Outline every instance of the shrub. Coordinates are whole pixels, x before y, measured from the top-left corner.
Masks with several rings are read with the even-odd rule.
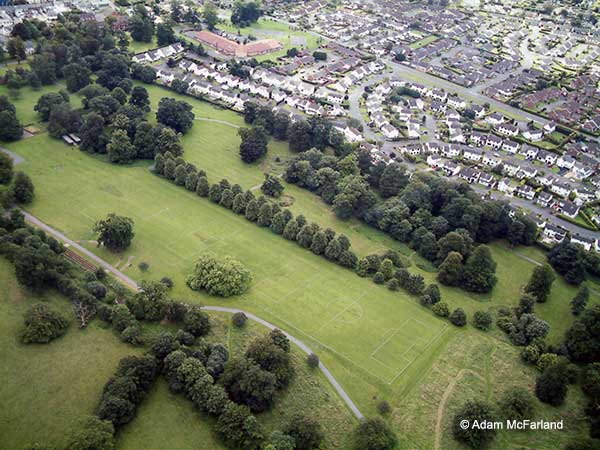
[[[389,403],[387,401],[383,400],[378,403],[377,408],[380,414],[382,415],[386,415],[391,411],[391,407]]]
[[[133,345],[142,345],[143,341],[140,328],[137,325],[133,325],[126,328],[121,332],[120,337],[123,342],[129,343]]]
[[[442,317],[448,317],[450,313],[449,310],[448,303],[442,301],[438,303],[434,305],[433,304],[432,310],[435,315]]]
[[[294,438],[296,445],[295,449],[300,450],[311,450],[319,447],[323,439],[323,433],[319,422],[309,417],[301,415],[295,415],[291,420],[286,429],[285,432],[293,438]]]
[[[175,338],[180,344],[188,346],[192,346],[194,344],[195,340],[195,339],[194,335],[184,330],[179,329],[175,335]]]
[[[486,331],[491,327],[493,321],[491,314],[485,311],[475,311],[473,318],[473,325],[477,328],[481,330]]]
[[[491,405],[482,401],[471,400],[466,402],[459,410],[454,417],[452,423],[452,429],[454,438],[474,449],[483,449],[489,446],[495,437],[497,432],[495,429],[476,428],[470,426],[464,427],[464,423],[471,425],[476,421],[480,423],[484,421],[493,422],[497,420]]]
[[[542,372],[548,368],[552,366],[557,365],[559,361],[559,356],[553,353],[542,353],[539,357],[536,363],[537,368]]]
[[[535,393],[539,400],[553,406],[558,406],[562,405],[566,396],[568,388],[568,381],[562,369],[557,366],[551,366],[544,371],[536,380]]]
[[[52,310],[45,304],[38,303],[31,306],[24,316],[24,327],[20,333],[22,342],[26,344],[33,343],[47,343],[65,334],[69,324],[68,320],[60,314]]]
[[[389,450],[395,447],[398,441],[396,436],[387,423],[382,419],[378,417],[363,420],[356,430],[356,443],[358,449],[365,450]]]
[[[236,312],[232,317],[232,322],[235,327],[240,328],[244,327],[247,321],[247,316],[242,312]]]
[[[320,361],[317,355],[313,353],[312,353],[308,355],[306,359],[308,366],[313,369],[318,367]]]
[[[139,267],[140,271],[145,272],[149,269],[149,264],[146,262],[140,262],[138,265],[138,269]]]
[[[166,276],[162,278],[161,278],[160,282],[165,285],[168,289],[171,289],[174,285],[174,284],[171,278]]]
[[[398,291],[400,288],[400,284],[398,280],[396,278],[392,278],[387,284],[388,289],[391,291]]]
[[[462,327],[466,325],[467,321],[467,318],[465,312],[460,308],[456,308],[449,317],[450,322],[454,325],[458,327]]]
[[[534,412],[534,399],[530,392],[526,389],[519,387],[514,387],[506,392],[499,403],[499,408],[505,420],[517,420],[532,419]]]
[[[373,281],[377,284],[383,284],[385,281],[385,277],[382,272],[376,272],[373,277]]]
[[[541,352],[538,346],[534,344],[532,344],[525,347],[521,352],[521,358],[527,363],[532,364],[536,364],[539,358],[540,358]]]
[[[205,254],[200,257],[196,263],[193,273],[187,277],[187,285],[193,290],[199,290],[204,289],[211,295],[215,295],[225,297],[242,294],[249,288],[252,278],[251,272],[238,261],[229,257],[219,260],[210,254]]]

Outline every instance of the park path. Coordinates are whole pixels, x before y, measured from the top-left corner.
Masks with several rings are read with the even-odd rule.
[[[465,374],[469,373],[483,380],[484,380],[482,376],[478,373],[469,369],[461,369],[456,376],[455,376],[447,387],[438,406],[437,416],[436,416],[435,439],[435,443],[434,450],[441,450],[442,422],[444,413],[447,402],[450,396],[453,392],[456,386]]]
[[[43,230],[71,247],[84,255],[105,269],[122,282],[136,292],[139,292],[139,287],[136,282],[104,260],[67,237],[59,231],[46,224],[34,216],[22,210],[27,222]],[[365,418],[356,405],[324,364],[319,361],[319,367],[329,381],[352,412],[359,420]],[[205,306],[202,308],[208,311],[232,313],[242,312],[250,319],[270,329],[278,328],[269,322],[249,312],[234,308],[215,306]],[[300,348],[304,353],[309,354],[314,353],[306,343],[282,330],[289,340]]]
[[[17,165],[22,163],[25,162],[25,159],[19,155],[3,147],[0,147],[0,151],[6,154],[12,158],[13,160],[13,165]]]
[[[201,117],[196,117],[195,120],[197,121],[201,121],[215,123],[229,126],[237,129],[241,128],[240,126],[233,123],[227,121],[209,118]]]

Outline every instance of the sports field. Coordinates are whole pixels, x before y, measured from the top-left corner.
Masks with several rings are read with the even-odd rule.
[[[145,163],[124,167],[109,164],[101,157],[91,156],[43,135],[6,146],[27,159],[20,167],[30,174],[36,187],[36,200],[28,209],[39,218],[78,240],[135,279],[158,279],[167,274],[175,280],[174,297],[194,302],[235,306],[249,310],[289,331],[312,346],[365,414],[374,413],[378,399],[385,398],[398,407],[407,394],[422,383],[424,375],[445,351],[447,343],[469,331],[449,327],[403,292],[392,292],[312,254],[231,212],[151,174]],[[188,97],[198,118],[223,121],[227,124],[199,119],[184,139],[185,157],[207,171],[212,183],[225,177],[245,188],[257,187],[263,179],[263,171],[282,172],[282,161],[290,157],[285,143],[272,141],[265,161],[249,166],[240,162],[237,150],[239,143],[235,127],[244,124],[240,116]],[[459,289],[442,288],[442,295],[452,308],[463,307],[471,318],[473,311],[517,305],[521,287],[529,277],[535,265],[521,256],[544,261],[544,255],[533,249],[510,249],[500,242],[491,246],[498,268],[499,283],[490,295],[468,294]],[[329,207],[309,192],[287,185],[285,193],[293,200],[292,209],[325,227],[330,227],[349,236],[357,253],[364,255],[389,247],[399,249],[412,263],[411,271],[423,273],[428,282],[435,282],[435,273],[412,251],[382,234],[355,221],[342,222],[333,216]],[[250,268],[254,276],[252,288],[245,296],[224,301],[189,291],[183,282],[196,257],[205,251],[234,256]],[[95,247],[91,230],[94,222],[110,212],[126,215],[134,219],[136,236],[131,247],[121,256]],[[570,322],[569,302],[576,290],[557,279],[549,303],[535,306],[537,313],[552,324],[552,341],[557,342]],[[149,87],[154,105],[162,95],[173,95],[158,87]],[[136,266],[141,260],[150,264],[148,273],[141,273]],[[500,331],[491,330],[494,337],[506,339]]]

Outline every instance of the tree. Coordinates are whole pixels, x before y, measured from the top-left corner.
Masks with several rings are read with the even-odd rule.
[[[288,130],[288,134],[289,146],[290,150],[294,152],[303,152],[311,148],[311,138],[310,133],[311,129],[309,125],[306,121],[302,120],[298,120],[290,125]]]
[[[473,318],[473,325],[477,328],[481,330],[486,331],[491,327],[493,321],[490,313],[485,311],[475,311]]]
[[[310,368],[314,369],[318,367],[320,362],[319,358],[316,354],[312,353],[308,355],[306,359],[307,363]]]
[[[273,374],[263,369],[253,361],[247,358],[237,358],[227,362],[220,380],[232,399],[237,403],[242,403],[246,405],[254,412],[261,412],[271,407],[275,399],[276,385],[276,376]]]
[[[456,326],[461,327],[465,326],[467,322],[467,318],[465,312],[461,308],[457,308],[450,314],[449,319],[452,324]]]
[[[585,309],[589,300],[589,288],[586,286],[582,286],[578,291],[575,297],[571,301],[571,308],[573,315],[577,316],[581,314]]]
[[[240,328],[244,327],[247,321],[247,316],[242,312],[237,312],[239,313],[235,313],[232,317],[232,323],[238,328]]]
[[[7,50],[11,58],[17,59],[19,63],[26,59],[26,55],[25,46],[23,40],[19,37],[14,37],[16,38],[9,39],[7,43]]]
[[[150,111],[150,103],[148,91],[142,86],[134,86],[132,90],[131,95],[129,99],[129,104],[133,105],[143,111]]]
[[[32,202],[34,197],[34,186],[31,180],[28,175],[22,172],[16,172],[16,173],[12,187],[11,186],[12,196],[16,202],[22,204],[28,204]]]
[[[70,322],[63,316],[57,312],[49,308],[47,304],[39,303],[31,306],[24,315],[24,326],[20,333],[21,341],[26,344],[33,343],[47,343],[65,334]]]
[[[314,51],[313,53],[313,57],[318,61],[323,61],[327,60],[327,53],[322,51]]]
[[[67,65],[62,69],[63,75],[65,78],[68,92],[77,92],[91,83],[91,72],[89,68],[84,65],[76,63],[72,63]]]
[[[318,448],[324,436],[319,422],[307,416],[297,414],[292,417],[285,430],[285,433],[291,436],[294,440],[296,444],[295,450],[312,450]]]
[[[69,96],[65,93],[63,94],[55,92],[51,92],[41,96],[34,107],[34,111],[38,113],[41,120],[44,121],[48,121],[53,108],[64,103],[69,103]]]
[[[145,10],[143,4],[135,8],[135,14],[129,18],[129,24],[132,40],[139,42],[151,42],[154,31],[154,26],[151,18]]]
[[[16,116],[14,112],[5,110],[0,112],[0,140],[7,141],[12,141],[20,139],[23,133],[23,128],[20,122]]]
[[[277,139],[282,140],[286,139],[288,134],[288,130],[291,122],[289,117],[287,113],[283,112],[279,112],[275,114],[273,122],[273,128],[272,132],[273,136]]]
[[[9,184],[13,177],[13,161],[11,157],[7,154],[3,152],[0,152],[0,184],[6,185]]]
[[[359,425],[356,431],[356,448],[363,450],[390,450],[394,448],[398,441],[396,435],[387,423],[379,417],[363,420]]]
[[[175,130],[176,131],[184,134],[192,127],[195,115],[192,111],[192,106],[188,103],[184,101],[179,101],[172,98],[162,98],[159,102],[158,110],[156,114],[158,122],[163,124]]]
[[[210,329],[210,323],[208,315],[198,306],[189,306],[186,310],[183,320],[185,330],[195,336],[202,336],[207,334]]]
[[[484,245],[479,245],[467,259],[463,273],[463,280],[464,288],[469,291],[483,293],[490,292],[497,281],[495,274],[496,264],[492,258],[491,253],[488,247]]]
[[[107,151],[110,162],[121,164],[127,164],[132,162],[136,156],[136,150],[129,137],[126,131],[118,129],[113,131],[110,141],[107,146]]]
[[[259,4],[253,1],[245,2],[238,0],[234,5],[231,16],[231,20],[232,24],[242,28],[248,26],[257,21],[261,14]]]
[[[280,197],[283,192],[284,188],[278,178],[266,173],[265,174],[265,179],[261,187],[261,191],[266,195],[277,198]]]
[[[258,126],[254,126],[250,128],[243,128],[239,129],[238,133],[241,138],[239,150],[242,161],[246,163],[253,163],[259,159],[267,153],[268,135],[264,129],[264,128]]]
[[[207,28],[212,31],[215,27],[218,22],[218,14],[217,10],[215,6],[212,2],[205,2],[202,14],[203,19],[206,24]]]
[[[534,296],[539,303],[545,303],[550,293],[552,284],[555,278],[552,268],[547,264],[535,267],[530,279],[525,288],[525,292]]]
[[[380,194],[385,198],[388,198],[398,194],[408,183],[409,178],[406,167],[396,162],[393,162],[386,167],[381,176],[379,183]]]
[[[70,450],[114,450],[115,446],[114,437],[114,430],[113,426],[110,422],[101,420],[94,416],[88,416],[79,420],[76,427],[69,438],[66,448]]]
[[[94,227],[94,232],[98,234],[97,243],[98,241],[98,246],[103,245],[113,251],[121,251],[126,249],[130,244],[134,236],[133,226],[134,224],[133,220],[128,217],[120,216],[113,213],[109,213],[106,219],[98,221]]]
[[[248,289],[252,280],[251,272],[238,261],[230,257],[226,257],[220,260],[209,254],[204,254],[197,261],[193,273],[188,276],[186,282],[192,290],[199,290],[204,289],[211,295],[215,295],[225,297],[242,294]]]
[[[569,284],[578,285],[582,283],[586,276],[586,270],[583,252],[581,246],[566,241],[554,247],[548,254],[548,260],[557,273],[563,276]]]
[[[498,421],[491,405],[483,401],[471,400],[465,403],[459,410],[454,417],[452,423],[452,429],[454,438],[476,450],[483,449],[489,446],[496,436],[497,431],[494,429],[488,429],[484,427],[477,428],[472,425],[476,422],[481,423],[485,421],[487,423]]]
[[[549,366],[537,379],[535,389],[536,395],[540,401],[547,403],[553,406],[558,406],[562,405],[566,396],[568,389],[568,381],[564,373],[563,369],[557,366]]]
[[[233,447],[251,450],[258,450],[258,449],[264,438],[262,430],[256,419],[250,412],[247,406],[243,405],[237,405],[232,402],[228,402],[225,406],[217,422],[216,429],[217,433]]]
[[[579,363],[591,363],[600,361],[600,305],[593,305],[582,312],[574,321],[571,326],[567,331],[565,337],[565,345],[572,360]]]
[[[271,335],[259,337],[253,340],[246,351],[246,357],[258,364],[260,368],[274,374],[277,388],[282,388],[287,386],[293,374],[293,369],[289,354],[289,347],[287,351],[276,343],[273,339]],[[290,345],[286,337],[282,335],[288,346]]]
[[[156,30],[157,42],[159,46],[166,46],[176,42],[176,37],[173,28],[168,24],[162,23],[157,26]]]
[[[81,141],[79,146],[82,150],[100,153],[106,153],[107,138],[104,132],[104,120],[102,116],[94,112],[90,112],[85,116],[84,121],[79,133]]]
[[[437,280],[444,285],[453,286],[459,285],[462,279],[463,268],[462,263],[462,255],[456,251],[451,251],[441,264],[437,276]]]

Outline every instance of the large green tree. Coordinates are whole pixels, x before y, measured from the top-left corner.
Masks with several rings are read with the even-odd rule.
[[[549,264],[545,264],[540,266],[536,266],[528,283],[525,288],[525,292],[532,295],[536,298],[537,302],[545,303],[550,293],[552,284],[555,279],[555,275]]]
[[[262,157],[267,153],[268,135],[264,129],[264,128],[258,126],[254,126],[250,128],[243,128],[239,129],[238,133],[241,138],[241,141],[239,151],[241,159],[246,163],[253,163]]]
[[[103,245],[109,249],[115,251],[121,251],[129,247],[134,236],[134,232],[133,228],[134,224],[133,220],[127,217],[117,215],[113,213],[109,213],[107,218],[99,221],[94,225],[94,232],[98,234],[98,238],[97,239],[98,245]]]

